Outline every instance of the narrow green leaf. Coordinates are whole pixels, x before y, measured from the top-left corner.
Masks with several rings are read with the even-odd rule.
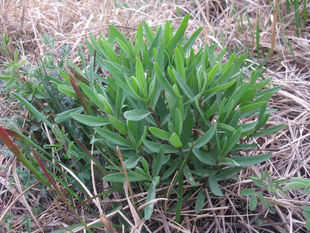
[[[194,147],[198,149],[207,144],[213,137],[216,131],[217,126],[216,122],[212,127],[208,129],[208,131],[198,138],[195,143]]]
[[[194,154],[199,161],[205,164],[213,166],[214,165],[216,165],[216,159],[212,153],[208,153],[201,150],[197,148],[194,148],[193,151]]]
[[[144,140],[144,144],[148,150],[149,149],[151,152],[158,153],[159,153],[160,148],[162,145],[165,154],[170,153],[177,153],[177,150],[169,145],[157,143],[152,141]]]
[[[143,66],[140,59],[137,56],[136,61],[136,77],[139,83],[139,87],[145,98],[146,96],[147,98],[147,83],[143,68]]]
[[[80,81],[79,86],[82,90],[84,94],[88,97],[90,101],[98,107],[101,111],[106,112],[105,107],[102,101],[99,100],[98,95],[96,91],[85,84],[81,82]]]
[[[169,140],[170,144],[174,146],[176,148],[178,148],[182,146],[182,143],[179,137],[176,133],[174,133],[170,136]]]
[[[170,95],[175,96],[173,89],[171,85],[168,80],[164,77],[160,68],[157,62],[156,61],[154,66],[155,68],[156,77],[158,81],[158,82],[164,90],[166,90]]]
[[[273,126],[266,129],[260,131],[254,134],[253,133],[253,137],[257,137],[262,136],[269,135],[282,130],[282,129],[286,128],[286,125],[284,124],[281,125]]]
[[[151,45],[154,39],[154,34],[152,30],[145,21],[144,24],[145,37],[149,46]]]
[[[218,183],[217,179],[213,176],[210,176],[208,179],[210,188],[213,194],[215,194],[217,196],[224,196],[224,195],[221,190]]]
[[[185,70],[183,57],[181,52],[179,48],[177,46],[175,54],[176,69],[181,78],[186,82]]]
[[[159,181],[159,177],[155,177],[152,179],[152,183],[148,191],[148,194],[146,199],[146,203],[155,199],[156,195],[156,185]],[[151,218],[153,212],[154,206],[154,204],[150,204],[145,207],[144,214],[145,219],[148,220]]]
[[[255,194],[253,194],[252,196],[251,194],[250,204],[249,202],[249,207],[250,211],[254,211],[256,209],[257,205],[257,198]]]
[[[66,121],[71,118],[71,114],[74,113],[81,113],[83,111],[83,107],[81,106],[76,108],[70,109],[68,110],[58,114],[56,116],[54,119],[55,123],[58,124],[59,124]]]
[[[240,193],[241,196],[247,196],[255,194],[255,190],[253,189],[243,189]]]
[[[127,169],[131,169],[135,167],[136,167],[136,166],[141,159],[143,157],[137,154],[133,156],[131,156],[126,160],[124,162],[125,166]]]
[[[132,148],[132,144],[125,138],[112,132],[109,130],[101,128],[95,128],[96,132],[106,140],[109,141],[114,144],[121,146],[126,146]]]
[[[113,173],[108,175],[107,175],[103,177],[103,180],[109,182],[123,183],[127,181],[126,180],[124,173]],[[128,178],[130,182],[135,182],[146,181],[150,180],[149,177],[143,175],[137,172],[132,171],[128,171]]]
[[[264,154],[249,156],[235,156],[231,158],[233,160],[241,166],[244,167],[254,165],[265,161],[269,159],[272,155],[273,154],[267,153],[269,154]]]
[[[201,211],[204,205],[205,201],[205,192],[203,188],[202,191],[201,189],[197,196],[195,204],[195,208],[196,214],[199,214]]]
[[[190,14],[187,14],[184,18],[176,33],[173,37],[169,42],[167,46],[167,51],[171,51],[176,47],[177,43],[179,43],[182,39],[184,35],[190,16]]]
[[[176,107],[175,112],[174,127],[177,134],[179,136],[181,135],[183,127],[183,117],[178,107],[177,109]]]
[[[125,119],[135,121],[139,121],[146,118],[147,117],[151,114],[151,112],[147,110],[143,109],[136,109],[134,110],[126,111],[124,114]]]
[[[218,127],[223,129],[227,131],[232,133],[236,131],[237,130],[233,127],[229,125],[223,123],[219,123],[218,126]]]
[[[13,79],[15,78],[13,76],[5,75],[0,75],[0,80]]]
[[[204,95],[208,95],[212,93],[221,91],[226,89],[234,85],[234,84],[239,80],[235,79],[229,82],[215,87],[207,90],[208,91],[205,91]]]
[[[184,53],[187,53],[192,47],[197,38],[201,32],[203,28],[201,27],[195,31],[191,36],[186,43],[183,48],[184,49]]]
[[[170,136],[170,133],[161,129],[154,127],[150,127],[148,128],[151,133],[158,138],[162,140],[169,140]]]
[[[290,182],[284,187],[284,190],[289,191],[287,190],[304,189],[309,189],[310,187],[310,180],[303,178],[292,178],[288,181]]]
[[[240,139],[241,135],[241,128],[238,128],[232,135],[229,139],[228,143],[225,146],[225,147],[222,152],[222,155],[226,155],[227,154],[234,148]]]
[[[103,126],[109,124],[109,122],[107,118],[99,116],[93,116],[82,114],[77,113],[73,112],[74,113],[71,113],[72,118],[82,124],[88,126],[92,127],[96,127]]]
[[[38,121],[42,121],[47,124],[51,129],[52,127],[52,123],[49,121],[48,121],[46,117],[37,110],[34,106],[21,96],[19,94],[13,93],[13,94],[27,109],[28,110],[36,117]]]
[[[158,153],[155,155],[154,156],[152,166],[152,171],[153,177],[157,177],[160,172],[163,165],[168,162],[169,157],[164,154],[164,148],[161,146]]]
[[[172,69],[170,68],[172,67],[168,67],[168,72],[170,76],[173,74],[174,74],[174,78],[175,76],[177,82],[179,86],[187,97],[190,99],[193,99],[195,95],[194,94],[191,89],[186,83],[180,76],[177,72],[176,70]]]
[[[251,111],[259,108],[267,103],[266,101],[261,101],[263,102],[258,102],[250,104],[247,105],[240,108],[241,112],[244,113],[249,112]]]
[[[108,115],[108,119],[111,124],[120,134],[127,135],[127,129],[126,124],[118,119],[111,115]]]
[[[196,182],[193,175],[191,170],[187,164],[185,164],[183,171],[184,174],[186,179],[190,184],[190,185],[194,186],[198,186],[201,184],[197,182]]]

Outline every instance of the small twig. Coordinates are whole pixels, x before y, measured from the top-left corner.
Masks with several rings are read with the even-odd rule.
[[[4,217],[5,217],[8,212],[21,197],[31,189],[37,185],[41,183],[42,182],[36,182],[36,183],[32,185],[19,194],[10,205],[9,205],[0,218],[0,222],[2,222]]]
[[[123,161],[123,159],[122,155],[118,146],[116,147],[119,158],[123,169],[126,181],[128,184],[128,186],[131,198],[132,203],[135,209],[137,210],[137,208],[135,204],[133,192],[130,184],[127,172],[125,165]]]
[[[219,232],[223,232],[223,231],[217,218],[216,212],[213,210],[212,210],[216,224],[219,231]],[[211,208],[214,208],[210,197],[207,189],[205,189],[206,194],[208,202]]]

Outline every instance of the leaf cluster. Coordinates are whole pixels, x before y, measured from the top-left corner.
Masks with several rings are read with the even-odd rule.
[[[80,51],[81,68],[69,62],[53,76],[43,71],[43,77],[39,82],[44,94],[48,96],[49,116],[44,109],[39,109],[20,94],[15,94],[16,98],[30,111],[37,120],[44,123],[53,131],[58,143],[57,152],[70,150],[61,162],[75,169],[83,168],[90,176],[89,165],[92,159],[104,180],[110,182],[116,187],[120,187],[118,183],[126,181],[124,173],[120,169],[121,165],[115,148],[119,146],[127,170],[129,181],[138,183],[140,188],[148,191],[147,202],[156,198],[156,188],[172,183],[172,190],[178,194],[176,209],[178,222],[183,198],[183,180],[195,187],[208,185],[214,195],[224,195],[218,183],[235,177],[242,168],[263,162],[270,158],[272,154],[259,154],[253,155],[252,151],[258,145],[247,143],[251,138],[271,134],[282,129],[285,125],[265,127],[269,117],[275,110],[267,108],[268,100],[280,87],[269,88],[272,79],[265,79],[262,75],[263,69],[246,61],[246,55],[233,54],[224,62],[225,50],[217,54],[215,44],[196,50],[192,48],[202,29],[198,29],[190,37],[186,37],[185,33],[190,16],[187,14],[175,32],[170,22],[152,29],[147,23],[139,26],[134,40],[128,39],[112,25],[108,37],[102,36],[98,38],[91,36],[87,44],[90,57],[89,61]],[[151,218],[153,206],[149,205],[145,210],[145,218]],[[94,152],[90,154],[84,144],[93,146]],[[203,200],[205,194],[201,191],[199,200]],[[38,145],[37,149],[44,155],[44,150]],[[62,104],[61,99],[67,100],[67,104]]]

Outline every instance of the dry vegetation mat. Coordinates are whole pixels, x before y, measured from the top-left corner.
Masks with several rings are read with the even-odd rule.
[[[74,1],[2,0],[0,4],[0,85],[1,89],[0,108],[0,135],[3,142],[11,147],[0,147],[0,232],[81,232],[85,229],[94,232],[137,232],[306,232],[310,227],[310,156],[310,75],[310,3],[306,0],[263,0],[255,1],[241,0],[145,1],[79,0]],[[260,80],[255,87],[244,86],[243,89],[267,88],[265,93],[251,92],[238,102],[243,124],[256,120],[246,111],[260,107],[258,115],[268,121],[261,132],[253,123],[239,130],[224,122],[229,118],[227,110],[235,98],[225,98],[217,113],[216,103],[222,98],[219,93],[212,97],[213,91],[229,96],[228,89],[256,79]],[[237,71],[225,64],[237,65],[239,60],[246,68],[239,81],[227,78],[225,85],[213,86],[202,93],[212,96],[199,103],[194,97],[195,91],[205,87],[203,81],[197,84],[186,79],[190,69],[189,64],[199,64],[211,74],[231,69],[230,75],[237,75]],[[186,106],[200,106],[211,103],[210,108],[200,110],[197,119],[205,111],[208,119],[197,120],[197,125],[193,125],[193,139],[199,141],[185,148],[189,140],[181,133],[191,122],[189,115],[194,113],[195,107],[186,110]],[[250,136],[255,131],[257,136],[238,143],[248,145],[242,148],[240,155],[266,155],[249,163],[232,156],[238,149],[228,146],[233,138]],[[172,23],[162,28],[163,39],[171,42],[166,44],[169,54],[165,54],[155,42],[153,50],[143,51],[143,43],[151,44],[156,40],[160,25],[164,25],[168,20]],[[186,39],[198,31],[195,43],[179,43],[176,30],[187,16]],[[127,155],[128,147],[139,150],[142,143],[146,149],[143,153],[157,153],[159,159]],[[157,82],[144,83],[144,75],[148,76],[152,69],[157,76],[167,75],[171,83],[159,78]],[[110,80],[103,90],[96,84],[105,82],[102,77],[121,77],[130,73],[130,85],[122,78]],[[222,159],[220,165],[212,160],[211,152],[230,155]],[[96,143],[102,143],[93,133],[107,139],[101,152]],[[162,105],[158,113],[169,111],[169,117],[157,116],[153,110]],[[145,134],[147,138],[166,145],[162,147],[138,137]],[[177,168],[170,173],[159,169],[172,167],[174,161]],[[246,101],[254,97],[261,100],[250,106]],[[140,123],[149,118],[146,133]],[[170,161],[165,161],[165,150],[172,154]],[[193,175],[193,168],[198,165],[201,161],[201,169]],[[148,56],[160,56],[162,52],[162,59],[152,61]],[[178,152],[184,156],[181,161],[174,157]],[[193,46],[189,58],[183,55]],[[140,48],[144,59],[136,58]],[[215,128],[219,129],[221,137],[216,137]],[[147,98],[150,91],[157,98]],[[114,64],[123,63],[124,70]],[[126,95],[132,96],[128,102],[124,100]],[[199,62],[209,60],[210,66]],[[144,33],[146,38],[139,37],[139,32]],[[138,129],[135,133],[128,133],[133,128]],[[169,124],[169,118],[178,119]],[[184,127],[179,125],[179,121],[185,122]],[[178,100],[173,103],[171,95]],[[165,181],[158,186],[160,178]],[[143,108],[143,103],[151,108]],[[205,179],[200,178],[203,171]],[[156,87],[163,89],[162,94]],[[115,134],[108,131],[108,126]],[[60,93],[63,97],[59,103]]]

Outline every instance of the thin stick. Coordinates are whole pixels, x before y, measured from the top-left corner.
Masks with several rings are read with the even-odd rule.
[[[116,147],[119,158],[123,169],[126,181],[128,184],[128,186],[131,198],[132,203],[135,209],[137,210],[137,208],[135,204],[133,191],[132,190],[129,180],[126,168],[125,169],[125,164],[124,164],[122,155],[118,146]]]
[[[41,183],[42,182],[37,182],[35,183],[26,189],[18,195],[10,205],[9,205],[0,218],[0,222],[4,221],[3,220],[3,219],[8,212],[21,197],[31,189],[37,185]]]

